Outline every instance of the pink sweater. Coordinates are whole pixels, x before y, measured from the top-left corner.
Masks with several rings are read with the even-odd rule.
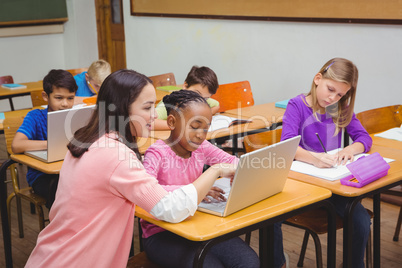
[[[25,267],[126,267],[132,238],[134,221],[135,203],[149,212],[167,192],[159,185],[156,179],[146,173],[141,163],[136,157],[134,153],[123,144],[111,138],[104,136],[95,143],[79,159],[75,158],[68,152],[64,161],[60,174],[60,179],[55,201],[50,212],[50,223],[39,235],[37,243]]]
[[[205,141],[192,153],[190,158],[185,159],[176,155],[164,141],[160,140],[151,145],[145,153],[144,164],[143,162],[145,168],[150,175],[156,177],[160,184],[168,191],[172,191],[178,188],[193,182],[202,174],[204,164],[211,166],[218,163],[228,163],[237,164],[239,160],[238,158],[225,152],[207,141]],[[164,231],[164,229],[145,221],[141,220],[141,224],[143,231],[143,237],[146,238],[154,234]]]

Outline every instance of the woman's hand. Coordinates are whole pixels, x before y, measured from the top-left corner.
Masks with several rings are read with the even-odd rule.
[[[210,203],[211,201],[211,199],[207,196],[209,196],[219,201],[226,201],[226,198],[222,195],[226,193],[220,188],[218,187],[213,186],[209,191],[207,195],[203,200],[203,202]]]

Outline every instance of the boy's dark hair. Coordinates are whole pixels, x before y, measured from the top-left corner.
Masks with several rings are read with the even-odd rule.
[[[78,88],[78,87],[72,74],[65,70],[59,69],[53,69],[49,71],[49,73],[44,77],[43,82],[43,88],[44,90],[47,94],[48,95],[53,92],[53,87],[58,88],[65,88],[69,90],[69,92],[76,92]]]
[[[207,106],[208,104],[206,101],[201,95],[194,91],[186,90],[182,89],[182,90],[172,92],[172,93],[163,97],[163,102],[165,105],[167,112],[168,116],[171,112],[171,111],[179,109],[183,109],[187,107],[193,102],[200,103],[205,103]]]
[[[218,80],[216,75],[214,71],[213,70],[209,68],[204,66],[200,67],[194,65],[186,77],[185,81],[187,84],[187,88],[193,85],[200,84],[207,87],[210,94],[215,94],[219,86]]]

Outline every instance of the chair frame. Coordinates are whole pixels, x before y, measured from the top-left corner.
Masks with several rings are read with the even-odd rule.
[[[13,77],[9,75],[5,76],[1,76],[0,79],[0,85],[5,84],[10,84],[14,83]]]
[[[225,84],[221,84],[215,94],[210,97],[218,101],[219,101],[220,108],[218,112],[223,112],[228,110],[246,107],[253,106],[254,104],[254,100],[249,81],[241,81],[237,82]]]
[[[173,86],[177,85],[176,82],[175,77],[173,73],[165,73],[167,74],[162,74],[153,76],[149,76],[149,77],[152,81],[153,84],[155,88],[162,86]]]
[[[32,204],[34,204],[37,211],[38,212],[39,228],[41,231],[45,226],[45,222],[48,221],[44,216],[43,209],[42,207],[46,204],[46,200],[42,197],[34,193],[31,187],[20,188],[19,183],[19,178],[16,166],[13,164],[9,167],[11,176],[13,188],[14,191],[7,198],[7,204],[8,218],[10,229],[11,227],[11,202],[14,197],[16,198],[17,206],[17,210],[19,229],[19,235],[21,238],[24,237],[23,227],[23,223],[21,205],[21,199],[27,200]],[[7,117],[7,115],[3,123],[7,149],[9,155],[13,154],[11,147],[11,144],[18,128],[22,124],[24,117]]]

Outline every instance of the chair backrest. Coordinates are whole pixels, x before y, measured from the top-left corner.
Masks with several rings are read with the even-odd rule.
[[[0,79],[0,85],[5,84],[10,84],[14,83],[13,77],[8,75],[9,76],[1,76]]]
[[[402,105],[395,105],[391,106],[383,107],[369,110],[358,113],[356,116],[360,121],[369,134],[380,132],[387,130],[391,128],[397,127],[401,126],[402,122]]]
[[[43,91],[41,90],[37,90],[35,91],[31,91],[30,96],[31,94],[31,99],[33,107],[42,106],[42,105],[46,105],[49,103],[43,99],[42,94]]]
[[[89,69],[87,68],[79,68],[75,69],[69,69],[65,71],[67,71],[73,75],[74,76],[83,72],[87,71]]]
[[[152,81],[153,84],[155,88],[161,86],[167,86],[176,85],[176,82],[175,77],[173,73],[168,73],[164,74],[152,76],[149,76],[149,77]]]
[[[9,155],[13,154],[11,147],[12,142],[17,131],[20,126],[22,125],[25,115],[24,115],[9,117],[8,118],[6,114],[6,117],[3,122],[4,132],[7,150],[7,151]]]
[[[282,129],[275,129],[273,130],[259,133],[248,135],[244,138],[244,146],[246,153],[268,146],[279,142],[281,138]]]
[[[218,112],[223,112],[227,110],[245,107],[252,106],[254,105],[254,101],[253,96],[251,89],[250,83],[247,81],[243,81],[239,82],[231,83],[219,85],[219,87],[216,93],[210,97],[220,102],[220,108]]]

